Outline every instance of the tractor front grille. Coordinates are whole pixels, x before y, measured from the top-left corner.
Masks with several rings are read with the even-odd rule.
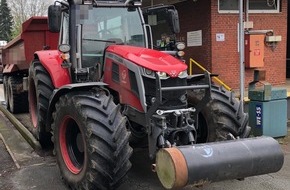
[[[162,101],[160,106],[159,109],[165,109],[163,110],[173,109],[177,109],[186,108],[187,106],[186,90],[179,90],[175,91],[171,90],[173,91],[166,91],[162,92]],[[149,108],[152,104],[152,98],[156,97],[156,79],[149,78],[145,77],[143,77],[144,84],[145,90],[146,102]],[[182,79],[178,78],[170,78],[162,80],[161,81],[161,86],[164,87],[169,87],[186,86],[187,84],[186,78]]]

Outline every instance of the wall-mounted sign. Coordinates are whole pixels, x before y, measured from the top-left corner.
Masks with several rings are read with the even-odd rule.
[[[216,41],[221,42],[221,41],[225,41],[225,34],[223,33],[217,33],[216,36]]]
[[[262,104],[257,104],[256,107],[256,128],[260,128],[260,130],[263,126],[262,119],[263,114],[262,116]]]
[[[202,46],[202,30],[197,30],[199,31],[193,31],[187,32],[187,46],[189,47],[198,46]]]

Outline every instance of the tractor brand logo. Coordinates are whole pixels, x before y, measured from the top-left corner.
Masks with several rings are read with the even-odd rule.
[[[177,71],[175,70],[171,70],[170,72],[170,76],[174,77],[177,76]]]
[[[213,154],[213,150],[211,146],[205,145],[206,146],[196,147],[196,148],[200,149],[200,155],[206,158],[211,157]]]

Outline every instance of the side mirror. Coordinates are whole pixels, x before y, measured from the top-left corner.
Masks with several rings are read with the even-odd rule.
[[[48,27],[50,32],[57,33],[60,31],[61,21],[61,6],[55,5],[50,5],[48,9]]]
[[[179,33],[180,31],[180,26],[179,22],[178,11],[175,9],[169,9],[167,10],[168,12],[168,21],[171,29],[173,33]]]

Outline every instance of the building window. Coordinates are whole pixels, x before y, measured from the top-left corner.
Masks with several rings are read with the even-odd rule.
[[[280,1],[282,0],[249,0],[249,13],[279,13],[280,11]],[[239,7],[239,1],[241,0],[218,0],[218,7],[219,13],[238,13]]]

